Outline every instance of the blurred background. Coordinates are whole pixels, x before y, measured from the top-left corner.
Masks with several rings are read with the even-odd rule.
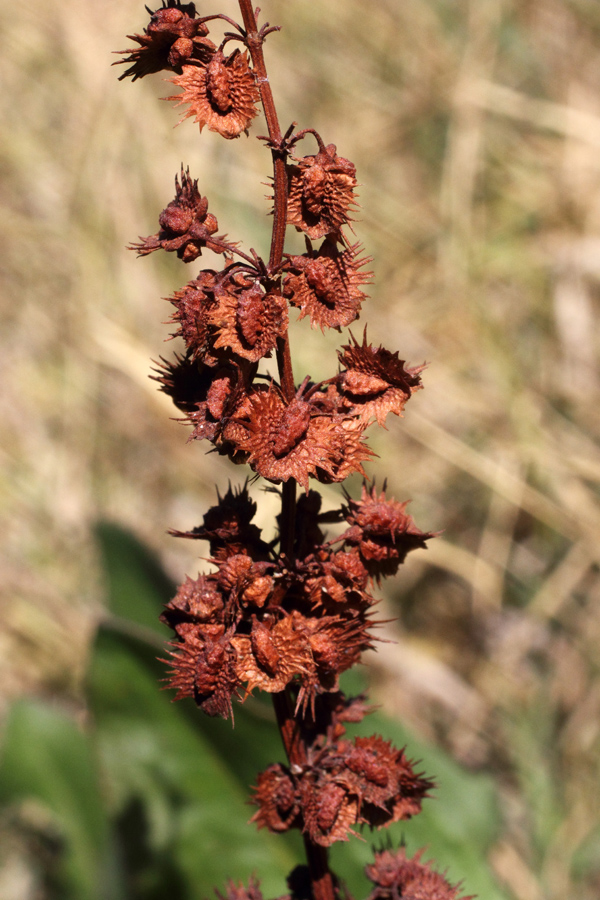
[[[357,165],[362,207],[354,229],[373,259],[374,281],[358,327],[414,365],[427,360],[424,384],[404,414],[370,436],[378,455],[368,472],[398,500],[408,499],[417,525],[442,535],[410,556],[399,577],[383,587],[384,642],[360,675],[380,709],[375,728],[407,744],[439,782],[439,804],[392,835],[429,851],[470,894],[508,900],[591,900],[600,894],[600,429],[598,364],[600,283],[600,4],[595,0],[332,0],[267,0],[263,18],[284,28],[266,43],[267,62],[282,123],[315,128]],[[158,98],[174,92],[161,75],[119,84],[110,53],[131,46],[125,35],[141,31],[148,20],[141,2],[33,0],[5,7],[0,18],[1,329],[1,509],[3,540],[0,595],[0,896],[6,900],[206,897],[228,874],[246,881],[256,870],[267,896],[284,893],[296,846],[248,829],[247,787],[258,769],[279,756],[267,705],[251,700],[225,729],[157,691],[163,634],[155,616],[175,583],[205,567],[198,545],[168,537],[167,528],[192,528],[229,482],[242,483],[245,473],[193,442],[149,377],[152,359],[169,354],[166,297],[192,276],[180,262],[155,255],[138,261],[125,245],[156,230],[157,215],[172,197],[174,176],[183,161],[206,194],[222,231],[267,255],[269,156],[255,137],[266,129],[259,118],[249,138],[228,142],[187,122],[174,131],[180,112]],[[334,373],[340,334],[322,335],[305,320],[291,328],[296,376],[326,377]],[[377,836],[368,836],[338,864],[360,897],[370,890],[360,871]],[[261,527],[273,534],[274,497],[253,485]],[[339,505],[340,486],[325,491],[326,507]],[[227,0],[222,10],[235,17],[238,4]],[[203,2],[201,14],[222,9]]]

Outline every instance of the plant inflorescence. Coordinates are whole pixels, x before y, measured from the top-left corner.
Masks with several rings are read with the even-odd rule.
[[[342,882],[329,868],[328,847],[353,835],[356,826],[382,827],[418,814],[433,782],[417,771],[403,752],[379,736],[348,738],[345,727],[370,712],[364,696],[346,697],[338,680],[374,642],[372,585],[396,572],[410,550],[423,547],[432,534],[419,531],[403,504],[367,484],[363,465],[373,454],[363,439],[371,423],[383,425],[389,413],[400,415],[407,401],[421,386],[422,366],[410,367],[393,352],[352,335],[338,352],[338,371],[323,382],[294,377],[288,334],[288,307],[295,307],[314,327],[341,330],[359,318],[370,260],[348,235],[356,202],[356,167],[312,128],[281,130],[263,56],[264,39],[279,28],[258,25],[250,0],[239,0],[241,24],[221,13],[199,16],[194,3],[163,0],[121,61],[132,81],[165,69],[180,92],[172,97],[198,125],[231,140],[247,132],[262,105],[269,134],[262,138],[273,160],[273,228],[268,259],[220,234],[218,222],[187,168],[175,178],[175,197],[160,214],[158,232],[132,246],[141,257],[162,249],[192,264],[208,249],[222,258],[221,269],[202,269],[172,297],[174,334],[183,338],[186,352],[160,364],[154,376],[192,428],[191,439],[208,441],[217,452],[276,486],[281,499],[277,540],[267,543],[253,520],[257,509],[245,483],[219,497],[198,528],[178,535],[208,542],[214,571],[183,582],[161,617],[176,635],[170,649],[168,682],[179,698],[192,697],[205,714],[233,718],[233,703],[256,689],[271,693],[287,759],[258,774],[254,791],[255,825],[279,833],[298,828],[303,836],[307,860],[290,874],[287,896],[299,900],[330,900],[347,895]],[[417,855],[389,848],[377,852],[366,872],[374,887],[369,900],[456,900],[459,891]],[[322,511],[322,495],[309,485],[339,483],[356,472],[365,478],[359,499],[345,492],[338,509]],[[258,880],[246,887],[228,884],[227,900],[262,900]],[[285,253],[286,227],[303,232],[307,248],[303,254]],[[227,29],[218,47],[209,37],[209,23],[220,19]],[[275,354],[278,377],[261,370],[261,363]],[[328,539],[323,526],[338,523],[338,536]],[[308,142],[314,152],[300,155]]]

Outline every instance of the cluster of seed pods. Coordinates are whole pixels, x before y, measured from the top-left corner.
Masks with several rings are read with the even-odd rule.
[[[272,693],[288,761],[271,765],[257,777],[254,795],[256,825],[278,833],[298,828],[304,835],[308,863],[290,874],[287,898],[327,900],[348,895],[327,866],[327,847],[349,837],[357,826],[382,827],[417,814],[433,783],[415,770],[403,751],[378,736],[349,739],[345,725],[360,721],[369,710],[363,697],[347,698],[340,690],[339,679],[373,643],[373,586],[396,572],[410,550],[423,547],[432,534],[420,531],[402,504],[367,483],[363,465],[372,455],[364,434],[373,423],[383,425],[389,414],[401,415],[406,402],[420,387],[422,366],[408,367],[398,354],[351,335],[338,352],[337,368],[326,381],[294,383],[288,339],[289,309],[293,307],[316,328],[341,330],[359,319],[370,260],[347,235],[356,205],[356,167],[312,129],[281,134],[264,66],[263,41],[276,28],[259,27],[249,0],[239,0],[242,25],[221,13],[199,16],[195,4],[164,0],[121,58],[132,81],[165,69],[181,92],[170,99],[187,108],[184,116],[230,140],[247,132],[262,103],[269,131],[266,141],[274,159],[273,240],[267,261],[223,235],[196,180],[183,168],[175,180],[175,195],[159,216],[157,232],[132,246],[141,257],[158,250],[175,253],[185,263],[195,263],[207,249],[222,258],[221,269],[203,268],[171,296],[173,335],[182,339],[186,349],[171,360],[162,359],[154,376],[192,429],[190,439],[208,441],[216,452],[250,468],[282,494],[278,541],[265,541],[254,521],[256,509],[246,483],[225,493],[192,531],[173,533],[208,543],[213,572],[186,579],[161,616],[173,631],[168,680],[178,699],[191,697],[208,716],[233,717],[233,703],[256,690]],[[402,849],[378,852],[366,873],[375,886],[368,900],[456,900],[459,892],[417,855],[410,860]],[[344,493],[337,509],[322,511],[322,496],[310,483],[337,484],[356,472],[365,478],[360,499]],[[227,900],[263,900],[257,880],[246,887],[228,884]],[[307,252],[294,256],[283,251],[287,226],[304,233]],[[209,37],[209,22],[218,20],[231,27],[218,46]],[[316,153],[300,156],[297,149],[303,140],[316,140]],[[280,380],[260,368],[275,353]],[[336,525],[336,536],[328,539],[326,524]]]

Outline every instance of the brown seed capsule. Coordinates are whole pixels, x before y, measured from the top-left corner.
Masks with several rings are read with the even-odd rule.
[[[130,39],[136,42],[139,46],[128,50],[116,52],[129,54],[123,59],[119,60],[115,64],[133,63],[120,77],[119,81],[131,75],[133,81],[146,75],[165,70],[181,72],[183,64],[191,62],[206,63],[216,50],[214,43],[207,38],[208,29],[205,23],[196,18],[195,3],[180,3],[175,0],[168,0],[167,6],[150,13],[150,21],[143,34],[127,35]]]
[[[236,49],[226,58],[220,50],[215,52],[207,66],[184,66],[182,74],[170,80],[181,89],[183,93],[166,98],[189,107],[183,118],[194,117],[201,131],[206,125],[210,131],[216,132],[228,139],[236,138],[247,131],[253,119],[258,113],[259,92],[248,59],[248,55]]]
[[[294,165],[287,166],[288,178],[288,222],[314,240],[330,235],[338,235],[342,225],[350,221],[349,210],[356,205],[354,198],[354,189],[357,185],[355,166],[349,160],[337,156],[335,145],[322,146],[316,155],[299,158]]]
[[[242,291],[239,297],[236,312],[237,324],[244,339],[251,348],[255,347],[264,328],[260,315],[264,312],[264,301],[265,295],[259,284],[255,284],[252,288]]]
[[[184,171],[182,166],[181,173],[181,181],[175,177],[176,196],[163,211],[159,217],[160,231],[144,239],[138,244],[131,245],[130,249],[136,250],[139,256],[145,256],[159,249],[177,253],[177,256],[185,262],[191,262],[201,255],[202,249],[207,248],[219,253],[223,253],[232,247],[221,237],[213,237],[218,228],[217,219],[208,212],[208,200],[199,193],[197,180],[193,180],[189,174],[189,169]]]
[[[284,410],[279,423],[279,427],[273,442],[273,454],[279,459],[291,451],[305,435],[310,421],[310,405],[306,402],[296,399]]]
[[[414,898],[420,900],[459,900],[460,885],[452,886],[444,876],[432,869],[431,864],[421,862],[425,849],[420,850],[411,858],[407,857],[405,848],[401,847],[397,850],[383,850],[375,853],[375,863],[366,866],[365,873],[376,887],[366,900],[397,900],[397,898]],[[464,896],[461,900],[474,900]]]
[[[318,826],[322,831],[327,832],[331,830],[338,816],[343,804],[346,794],[343,788],[332,782],[327,782],[319,792],[317,802],[318,809],[316,817]]]
[[[270,629],[255,619],[253,624],[250,638],[253,653],[258,664],[269,676],[275,676],[279,667],[280,655],[274,644],[270,633]]]

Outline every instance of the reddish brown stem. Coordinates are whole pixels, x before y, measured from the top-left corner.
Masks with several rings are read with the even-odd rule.
[[[250,0],[238,0],[246,32],[246,41],[251,57],[265,115],[272,151],[274,174],[274,221],[269,263],[272,268],[278,266],[283,256],[287,210],[287,177],[285,165],[286,152],[282,150],[282,136],[275,105],[266,69],[262,45],[262,38],[259,33],[255,14]]]
[[[292,701],[288,691],[273,694],[272,699],[280,731],[288,759],[292,766],[304,766],[306,762],[306,746],[301,733],[300,722],[295,718]]]
[[[272,153],[274,177],[274,217],[269,262],[270,269],[278,268],[283,258],[287,213],[287,192],[286,153],[282,148],[282,134],[266,69],[261,38],[251,0],[238,0],[246,33],[246,41],[251,56],[267,124]],[[294,398],[295,391],[288,334],[277,341],[277,359],[281,385],[285,398],[289,403]]]
[[[246,34],[246,42],[251,56],[267,124],[273,162],[274,180],[274,217],[269,262],[272,271],[279,267],[283,259],[287,214],[288,187],[286,165],[287,152],[284,148],[280,126],[264,60],[262,41],[251,0],[238,0]],[[302,766],[306,764],[307,752],[300,721],[295,717],[290,693],[286,690],[272,696],[282,740],[291,766]],[[304,840],[314,900],[335,900],[333,879],[329,869],[326,849],[314,844],[306,834]],[[295,526],[296,483],[292,478],[282,485],[282,507],[280,525],[280,550],[290,561],[293,557]],[[280,382],[285,399],[290,403],[295,395],[295,388],[288,333],[278,339],[276,352]]]
[[[311,878],[313,900],[332,900],[335,896],[335,891],[332,873],[329,868],[328,859],[328,852],[327,848],[314,844],[307,835],[304,835],[304,842]]]

